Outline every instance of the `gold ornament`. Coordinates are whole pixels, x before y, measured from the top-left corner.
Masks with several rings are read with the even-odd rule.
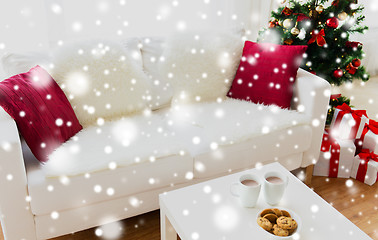
[[[338,14],[338,19],[342,21],[343,21],[347,18],[348,14],[346,12],[342,12]]]
[[[321,5],[317,6],[315,9],[319,14],[323,12],[324,11],[324,7]]]
[[[293,26],[293,21],[290,19],[285,19],[282,24],[283,24],[284,29],[285,28],[289,28]]]
[[[295,27],[291,29],[291,34],[296,35],[298,35],[300,32],[301,31],[297,28]]]

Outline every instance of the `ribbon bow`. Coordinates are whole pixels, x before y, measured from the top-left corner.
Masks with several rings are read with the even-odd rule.
[[[371,153],[369,149],[362,149],[360,153],[358,155],[359,157],[367,162],[369,162],[371,160],[377,162],[378,162],[378,155],[373,152],[373,150]]]
[[[345,103],[343,103],[343,104],[337,107],[337,109],[339,109],[344,112],[346,112],[343,114],[348,113],[352,114],[353,118],[359,117],[360,119],[363,116],[367,117],[366,110],[356,110],[350,109],[352,108]]]
[[[325,33],[324,29],[322,29],[319,31],[315,30],[311,32],[312,37],[308,42],[308,44],[311,44],[315,42],[316,40],[317,45],[320,46],[320,47],[325,45],[326,43],[326,41],[324,37],[325,37]]]
[[[373,161],[378,162],[378,155],[373,152],[370,152],[369,149],[362,149],[360,154],[359,152],[358,156],[361,157],[359,158],[365,161],[360,161],[356,176],[356,179],[362,182],[365,182],[365,178],[367,173],[368,165],[369,161]]]
[[[356,137],[361,121],[362,116],[363,116],[367,117],[366,110],[354,110],[349,107],[346,103],[344,103],[341,105],[335,108],[341,111],[337,114],[337,116],[335,120],[334,128],[337,129],[339,126],[341,122],[341,121],[345,114],[351,114],[353,118],[355,121],[355,126],[353,127],[349,137],[350,139],[354,139]]]
[[[365,132],[366,134],[369,130],[371,131],[376,135],[378,135],[378,122],[371,119],[370,119],[368,124],[365,124],[364,130],[363,133]],[[366,129],[366,133],[365,131]]]

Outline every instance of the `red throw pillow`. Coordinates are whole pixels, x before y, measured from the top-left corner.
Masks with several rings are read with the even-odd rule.
[[[35,156],[40,161],[45,163],[48,159],[48,155],[52,153],[56,148],[80,131],[82,128],[71,106],[63,92],[51,76],[40,66],[36,66],[26,73],[20,74],[0,82],[0,104],[9,115],[16,121],[19,131]]]
[[[250,101],[267,105],[274,104],[283,108],[289,108],[293,92],[292,87],[296,77],[297,71],[301,62],[303,54],[306,50],[308,46],[291,46],[266,43],[259,44],[254,42],[246,41],[244,46],[243,53],[237,72],[227,96],[233,98]]]

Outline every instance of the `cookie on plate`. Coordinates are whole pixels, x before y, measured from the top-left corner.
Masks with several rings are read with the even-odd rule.
[[[289,235],[289,231],[281,228],[276,224],[273,227],[273,234],[277,236],[287,236]]]
[[[271,231],[272,227],[272,223],[267,219],[262,217],[259,217],[257,220],[258,225],[263,228],[263,229],[267,231]]]
[[[278,218],[277,221],[276,220],[278,226],[283,229],[287,230],[291,229],[295,229],[297,226],[297,224],[295,220],[289,217],[282,216]]]
[[[269,214],[264,215],[263,218],[265,218],[269,220],[272,224],[276,223],[277,217],[278,219],[277,215],[269,213]]]
[[[268,214],[275,214],[275,212],[271,209],[264,209],[260,214],[261,217],[263,217]]]

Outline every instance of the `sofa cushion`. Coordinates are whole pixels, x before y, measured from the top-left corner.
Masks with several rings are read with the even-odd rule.
[[[216,146],[228,145],[242,142],[268,134],[276,132],[283,129],[287,129],[295,126],[309,124],[309,118],[304,114],[292,110],[282,109],[276,106],[268,106],[230,98],[221,102],[203,103],[199,103],[172,108],[166,114],[167,121],[171,130],[176,133],[176,136],[185,136],[179,141],[185,143],[186,149],[194,156],[207,152]]]
[[[142,55],[140,49],[140,39],[135,37],[130,37],[132,38],[121,39],[120,41],[121,45],[125,48],[123,49],[128,52],[131,57],[133,58],[137,65],[143,68],[143,62]]]
[[[55,151],[49,157],[49,161],[43,167],[46,177],[52,177],[82,175],[88,173],[107,170],[113,166],[123,167],[147,161],[152,161],[159,158],[176,154],[185,149],[183,144],[177,143],[175,137],[167,127],[166,123],[158,113],[151,115],[138,115],[106,123],[100,126],[93,126],[86,128],[71,139]]]
[[[177,34],[168,39],[164,53],[165,61],[160,63],[160,70],[163,77],[172,84],[174,89],[173,104],[192,103],[204,101],[213,101],[219,98],[224,98],[228,91],[240,60],[242,49],[242,41],[240,36],[230,33],[193,32],[191,33],[183,33]]]
[[[43,68],[36,66],[26,73],[19,74],[0,82],[0,104],[4,109],[16,122],[19,130],[29,146],[33,153],[39,161],[44,162],[48,160],[48,155],[52,153],[56,148],[80,131],[82,127],[77,119],[73,110],[64,93],[57,84]]]
[[[259,44],[254,42],[246,41],[244,46],[243,53],[241,60],[230,90],[227,95],[233,98],[245,100],[268,105],[273,104],[285,108],[289,108],[292,99],[293,91],[293,86],[299,66],[301,62],[303,53],[307,50],[307,46],[297,46],[279,45],[267,43],[263,43]]]
[[[85,127],[95,124],[99,118],[111,120],[122,116],[139,112],[146,108],[146,97],[150,91],[150,85],[147,77],[143,72],[141,68],[129,53],[124,48],[121,44],[111,41],[84,41],[65,45],[54,54],[54,63],[55,67],[51,71],[52,75],[60,85],[68,97],[81,124]]]
[[[143,67],[144,71],[148,76],[151,82],[152,87],[151,98],[149,101],[149,107],[153,110],[157,110],[166,107],[170,105],[173,94],[173,89],[170,83],[167,82],[161,75],[159,69],[159,62],[165,61],[165,58],[163,57],[163,53],[165,46],[165,38],[159,37],[146,37],[141,39],[141,43],[140,43],[143,62]]]

